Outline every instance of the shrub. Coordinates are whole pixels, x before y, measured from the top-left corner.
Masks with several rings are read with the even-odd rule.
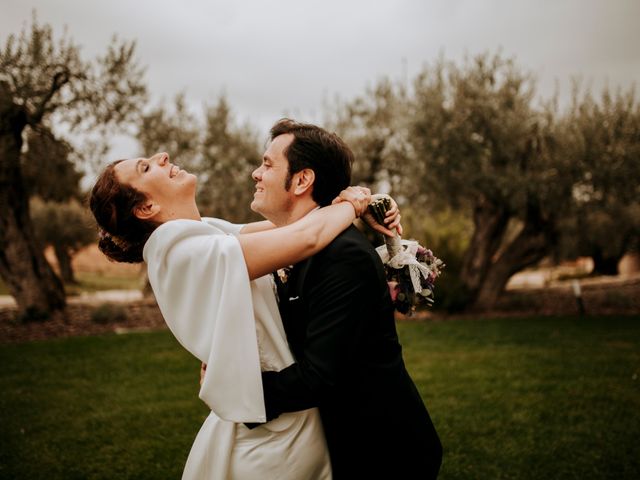
[[[121,305],[109,303],[104,303],[95,308],[91,315],[91,321],[98,324],[103,324],[116,323],[124,321],[127,319],[126,309]]]
[[[445,267],[435,283],[434,294],[435,302],[433,308],[437,310],[452,312],[464,310],[470,300],[470,296],[460,278],[460,272],[464,253],[468,246],[472,228],[472,222],[464,212],[447,209],[425,215],[424,212],[411,210],[411,207],[403,207],[403,225],[405,229],[404,238],[415,239],[422,245],[432,250],[434,254],[445,263]]]

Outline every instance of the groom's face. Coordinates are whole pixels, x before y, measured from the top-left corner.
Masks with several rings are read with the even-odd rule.
[[[290,191],[285,188],[289,169],[288,161],[284,153],[294,138],[292,134],[283,134],[272,140],[264,154],[262,164],[252,173],[252,177],[256,183],[255,188],[254,198],[251,204],[251,209],[277,225],[280,223],[279,219],[286,215],[292,207],[295,196]]]

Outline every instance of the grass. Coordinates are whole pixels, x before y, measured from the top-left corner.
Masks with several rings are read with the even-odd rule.
[[[0,408],[0,479],[125,479],[179,479],[192,441],[207,412],[197,397],[199,364],[176,343],[167,331],[145,334],[76,338],[2,346],[0,357],[2,362]]]
[[[498,319],[399,324],[407,365],[429,408],[446,450],[440,479],[636,479],[640,471],[640,316],[632,317]],[[0,478],[103,479],[111,478],[178,479],[193,439],[207,411],[197,398],[198,362],[182,350],[167,331],[151,333],[57,340],[0,346]]]

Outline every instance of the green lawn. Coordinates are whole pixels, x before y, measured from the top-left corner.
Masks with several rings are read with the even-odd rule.
[[[404,323],[399,325],[407,364],[430,410],[446,451],[440,479],[640,479],[640,317],[575,319],[543,318]],[[199,363],[184,352],[167,331],[151,333],[83,338],[0,346],[0,479],[50,478],[55,479],[178,479],[194,436],[207,412],[197,397]]]

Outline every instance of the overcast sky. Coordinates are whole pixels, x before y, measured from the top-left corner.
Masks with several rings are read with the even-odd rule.
[[[458,61],[468,54],[502,51],[504,55],[514,56],[521,67],[538,75],[538,94],[549,98],[557,81],[564,99],[568,94],[570,77],[578,75],[599,88],[604,84],[627,87],[640,80],[640,0],[197,0],[165,1],[157,0],[0,0],[0,39],[3,45],[8,34],[17,32],[30,21],[32,10],[36,8],[40,22],[50,23],[58,35],[66,25],[71,37],[81,45],[87,58],[103,51],[114,33],[123,39],[137,39],[139,62],[147,67],[146,77],[154,104],[184,90],[193,109],[200,111],[204,102],[213,103],[224,91],[239,121],[249,121],[266,133],[270,124],[285,113],[301,120],[321,122],[323,101],[338,95],[345,100],[355,96],[384,75],[396,79],[413,78],[425,63],[433,63],[439,56]],[[119,141],[112,153],[117,156],[131,156],[135,144]]]

